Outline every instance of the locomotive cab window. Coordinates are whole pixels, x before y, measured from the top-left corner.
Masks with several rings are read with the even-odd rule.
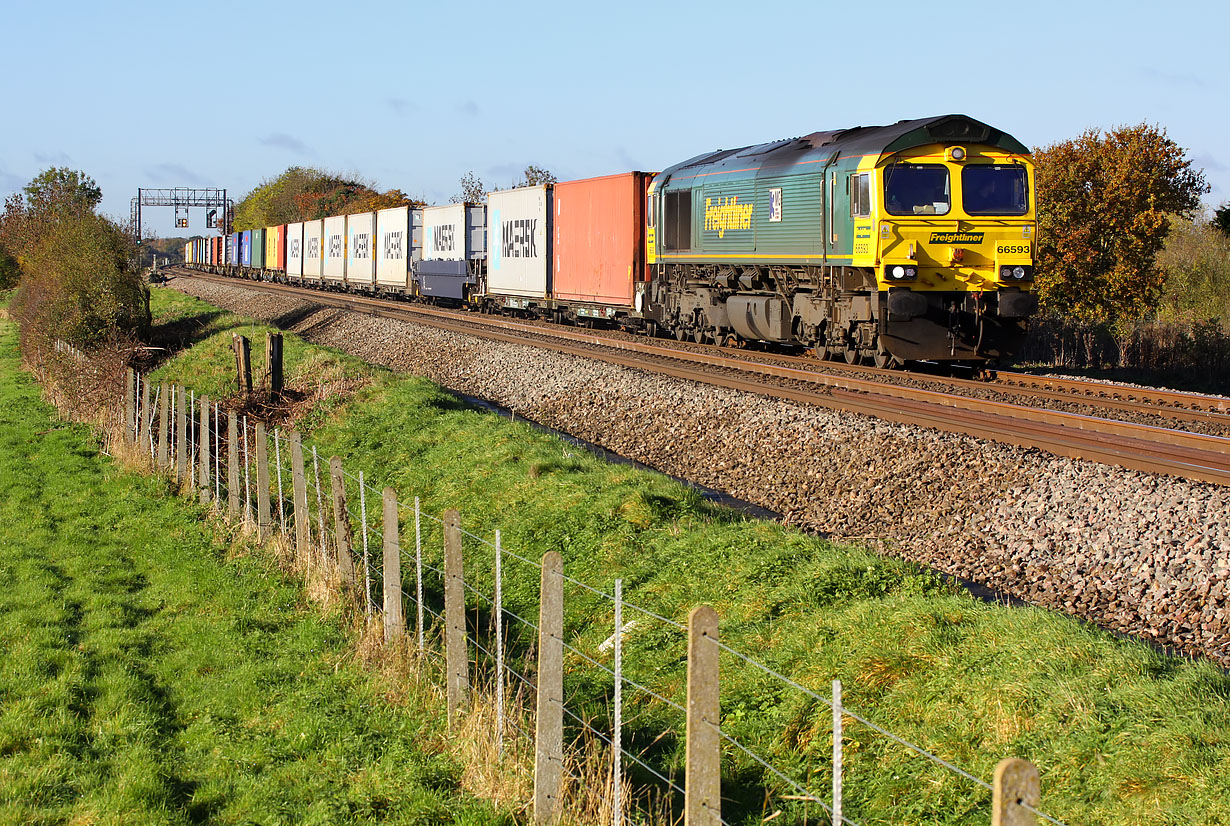
[[[871,215],[871,188],[869,172],[850,176],[848,183],[850,193],[851,217],[867,217]]]
[[[1018,165],[999,165],[979,164],[965,167],[962,172],[963,207],[968,215],[1024,215],[1028,209],[1028,181],[1025,167]]]
[[[885,208],[890,215],[946,215],[951,209],[950,181],[947,167],[939,164],[921,164],[897,163],[887,167],[884,174],[885,182],[884,186]]]

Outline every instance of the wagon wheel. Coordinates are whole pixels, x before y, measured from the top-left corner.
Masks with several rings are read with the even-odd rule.
[[[677,340],[681,342],[685,340],[687,334],[686,330],[681,327],[674,328],[674,333]]]
[[[703,329],[698,327],[693,332],[692,337],[695,344],[704,344],[706,337],[706,331]]]

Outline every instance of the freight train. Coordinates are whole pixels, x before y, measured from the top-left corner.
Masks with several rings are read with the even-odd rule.
[[[655,174],[638,172],[488,193],[487,203],[395,208],[287,224],[190,242],[184,253],[190,266],[216,272],[340,290],[399,296],[577,324],[610,326],[657,335],[740,347],[752,341],[813,349],[817,356],[887,366],[922,360],[984,364],[1013,356],[1038,305],[1033,291],[1035,236],[1034,172],[1026,146],[999,130],[961,114],[811,134],[755,146],[705,153]]]

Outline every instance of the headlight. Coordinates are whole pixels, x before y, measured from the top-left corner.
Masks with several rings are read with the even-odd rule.
[[[1014,266],[1001,266],[999,273],[1001,281],[1022,281],[1032,279],[1032,268],[1019,265]]]
[[[899,265],[894,265],[885,268],[885,275],[887,279],[897,281],[912,280],[917,277],[917,268],[913,266]]]

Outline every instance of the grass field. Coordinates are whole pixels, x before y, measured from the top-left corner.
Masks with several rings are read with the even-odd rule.
[[[428,514],[459,507],[467,529],[483,536],[502,528],[505,546],[531,557],[560,549],[570,575],[608,591],[617,575],[626,581],[627,599],[680,620],[701,601],[720,610],[724,640],[825,694],[833,676],[844,680],[847,705],[987,779],[1002,756],[1026,756],[1042,769],[1044,809],[1072,824],[1230,824],[1230,678],[1211,665],[1172,658],[1053,613],[981,604],[911,565],[712,509],[695,492],[658,475],[607,464],[530,428],[470,409],[425,380],[395,376],[287,335],[287,379],[307,384],[314,373],[353,391],[318,404],[298,423],[325,456],[335,453],[378,485],[392,485],[405,497],[419,495]],[[847,814],[860,823],[989,823],[988,795],[859,727],[850,727],[847,742]],[[735,661],[723,660],[723,727],[803,776],[813,774],[825,788],[828,712]],[[229,330],[243,328],[259,338],[266,328],[170,291],[157,290],[154,311],[182,329],[191,318],[203,319],[194,348],[167,361],[156,377],[217,393],[230,373]],[[678,700],[683,689],[682,640],[676,633],[647,622],[629,636],[625,662],[633,677]],[[609,605],[572,589],[567,634],[571,645],[592,653],[610,632]],[[728,820],[760,821],[759,770],[733,751],[724,756],[730,789],[752,789],[731,799]],[[569,703],[604,725],[609,684],[573,658],[566,681]],[[536,609],[537,570],[509,563],[504,597],[522,617]],[[636,706],[640,745],[666,727],[681,730],[671,710],[643,701]],[[472,543],[467,546],[467,578],[483,591],[491,589],[488,552]],[[654,745],[666,763],[679,765],[679,740],[669,735]],[[438,534],[428,535],[429,563],[439,565]]]
[[[88,430],[56,421],[16,359],[13,325],[0,319],[0,824],[355,823],[499,823],[490,805],[459,791],[459,766],[426,747],[444,737],[436,710],[394,706],[352,656],[352,634],[334,617],[325,619],[263,553],[228,552],[211,534],[197,509],[168,496],[165,483],[121,471],[102,456]]]

